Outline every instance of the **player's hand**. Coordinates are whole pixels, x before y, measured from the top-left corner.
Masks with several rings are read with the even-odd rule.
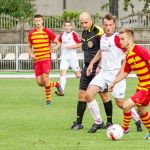
[[[87,76],[90,76],[92,72],[93,68],[93,64],[89,64],[89,65],[86,71]]]
[[[67,46],[64,48],[69,49],[73,49],[73,47],[71,46]]]
[[[54,46],[52,46],[51,49],[51,53],[55,53],[57,48]]]
[[[96,74],[98,74],[99,73],[101,69],[98,67],[96,69]]]
[[[108,91],[111,92],[112,92],[115,85],[113,82],[108,86]]]
[[[30,54],[31,59],[34,60],[35,60],[35,55],[34,54]]]

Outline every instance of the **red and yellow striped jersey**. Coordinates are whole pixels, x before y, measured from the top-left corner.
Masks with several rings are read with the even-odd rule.
[[[126,57],[126,62],[124,70],[125,72],[129,73],[133,70],[136,74],[138,78],[139,82],[138,83],[137,89],[142,90],[146,90],[146,91],[150,90],[150,54],[145,48],[138,45],[134,45],[129,52]]]
[[[50,30],[44,27],[43,29],[39,31],[36,29],[33,30],[29,32],[28,39],[29,43],[33,46],[34,50],[35,58],[35,62],[37,62],[43,60],[47,60],[51,59],[50,51],[51,41],[54,41],[56,37],[54,33]]]

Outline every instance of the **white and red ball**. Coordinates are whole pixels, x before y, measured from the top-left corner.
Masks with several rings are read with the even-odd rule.
[[[119,140],[123,137],[124,133],[122,127],[120,125],[114,124],[115,125],[111,125],[107,130],[107,135],[109,139],[114,140]]]

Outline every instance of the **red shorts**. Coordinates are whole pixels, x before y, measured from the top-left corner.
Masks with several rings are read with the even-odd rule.
[[[143,105],[144,106],[148,106],[150,101],[150,90],[147,91],[143,90],[137,90],[135,94],[132,96],[131,97],[131,98],[136,105],[139,106]]]
[[[43,74],[49,74],[50,73],[51,65],[51,61],[49,60],[41,60],[43,61],[35,62],[34,65],[35,73],[36,77],[37,77]]]

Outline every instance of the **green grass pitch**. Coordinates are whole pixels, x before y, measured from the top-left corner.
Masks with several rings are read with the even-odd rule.
[[[130,132],[124,136],[122,140],[118,141],[111,141],[107,138],[105,130],[99,130],[95,134],[91,134],[87,133],[88,129],[90,128],[93,123],[93,121],[88,109],[86,111],[83,122],[85,127],[82,131],[74,131],[70,129],[70,127],[76,116],[76,109],[79,80],[75,79],[68,79],[66,88],[65,97],[57,97],[54,93],[54,89],[52,95],[53,101],[50,107],[45,107],[45,101],[44,90],[36,85],[35,79],[0,79],[0,150],[112,150],[150,150],[150,141],[144,140],[144,136],[147,134],[147,130],[144,127],[144,131],[140,133],[137,133],[133,120],[131,123]],[[113,123],[121,125],[122,115],[121,109],[117,108],[113,98]],[[126,98],[127,98],[134,93],[136,86],[136,79],[131,78],[127,80],[127,85]],[[103,105],[99,97],[96,97],[99,104],[104,122],[106,121]]]

